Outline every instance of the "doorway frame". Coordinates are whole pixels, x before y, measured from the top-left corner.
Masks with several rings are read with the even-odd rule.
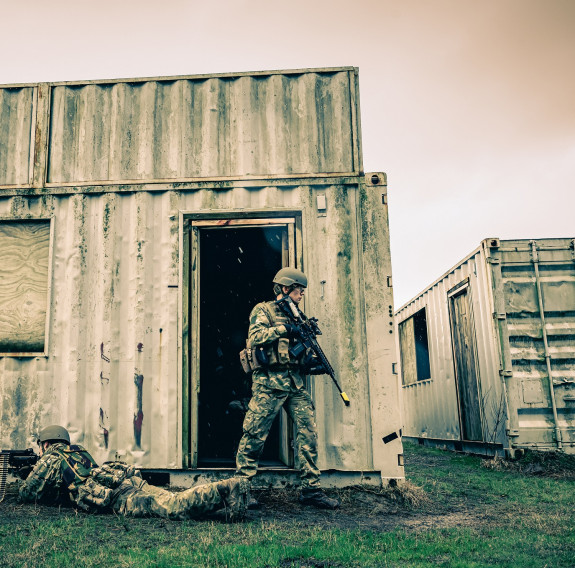
[[[180,212],[180,248],[181,254],[180,263],[181,269],[180,278],[181,300],[180,319],[181,323],[179,335],[181,352],[181,381],[182,405],[181,433],[182,465],[183,469],[196,469],[198,460],[198,394],[200,381],[199,370],[199,334],[192,322],[199,319],[199,303],[194,303],[193,299],[199,287],[199,272],[190,270],[199,259],[198,255],[197,233],[193,228],[201,223],[205,227],[285,225],[281,220],[293,220],[294,255],[296,267],[304,270],[303,247],[302,211],[292,209],[247,210],[224,210],[209,212]],[[290,448],[280,448],[280,452],[285,452]],[[230,220],[234,221],[233,225],[225,222]]]
[[[453,359],[456,394],[460,433],[460,439],[463,441],[482,442],[485,436],[484,431],[484,423],[480,374],[478,359],[478,352],[472,290],[469,277],[467,277],[449,290],[448,289],[447,295],[451,341],[451,347]],[[468,440],[464,435],[464,428],[462,412],[462,402],[460,381],[462,381],[458,368],[458,353],[456,348],[455,335],[455,329],[456,320],[454,308],[454,302],[455,298],[465,294],[467,304],[469,311],[469,331],[470,335],[468,338],[471,344],[471,349],[473,360],[473,368],[475,384],[477,391],[477,408],[479,419],[480,440]]]

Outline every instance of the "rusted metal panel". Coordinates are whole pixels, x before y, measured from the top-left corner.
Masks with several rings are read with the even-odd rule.
[[[8,173],[7,161],[0,163],[0,218],[21,223],[34,219],[51,220],[51,241],[48,339],[44,356],[0,357],[0,396],[11,403],[0,407],[0,444],[23,447],[32,443],[37,430],[48,422],[65,424],[75,441],[86,444],[99,462],[119,458],[142,467],[176,469],[193,466],[198,430],[194,406],[202,378],[196,350],[198,346],[197,296],[189,292],[200,282],[194,230],[223,231],[235,224],[250,232],[270,218],[284,222],[289,245],[282,253],[293,255],[313,283],[306,296],[306,311],[318,317],[324,334],[320,341],[353,403],[346,409],[326,377],[310,378],[319,427],[320,467],[349,472],[378,472],[384,478],[402,477],[401,440],[388,435],[399,431],[398,386],[391,364],[396,360],[392,321],[393,307],[384,173],[362,176],[357,72],[353,67],[164,78],[60,83],[11,87],[34,90],[35,112],[28,131],[34,134],[34,150],[28,150],[26,179]],[[2,123],[2,144],[11,135],[5,119]],[[381,281],[389,284],[382,294]]]
[[[281,175],[358,172],[357,153],[355,98],[350,91],[355,88],[355,80],[350,81],[351,70],[337,70],[329,72],[222,77],[79,84],[60,84],[52,87],[48,184],[107,181],[188,179],[194,178]]]
[[[0,88],[0,185],[17,185],[28,184],[30,180],[30,166],[32,146],[32,130],[34,122],[34,86],[14,88]]]
[[[460,403],[455,372],[454,349],[450,327],[450,292],[463,284],[468,284],[472,323],[475,333],[476,349],[475,358],[480,377],[479,398],[482,434],[493,442],[501,442],[502,426],[497,417],[498,403],[501,398],[501,385],[499,380],[497,346],[493,325],[490,274],[483,257],[482,249],[478,249],[445,274],[418,296],[397,311],[395,320],[398,324],[422,309],[426,310],[431,379],[414,382],[403,387],[404,432],[408,436],[434,439],[461,440]]]
[[[503,295],[505,299],[506,323],[513,374],[507,380],[510,384],[510,412],[517,425],[513,443],[518,447],[557,448],[575,452],[575,407],[571,399],[575,393],[575,346],[573,340],[575,336],[575,259],[572,239],[539,239],[533,240],[501,241],[500,246],[492,248],[492,256],[500,260]]]
[[[573,239],[508,240],[486,239],[478,249],[396,313],[396,321],[400,323],[422,308],[426,309],[429,325],[429,350],[432,373],[431,381],[416,382],[403,388],[405,429],[408,436],[441,440],[464,440],[461,430],[461,403],[453,376],[455,367],[452,323],[448,316],[450,289],[467,279],[471,302],[471,321],[477,344],[475,354],[478,379],[478,402],[483,442],[501,444],[510,451],[526,447],[575,451],[575,417],[573,403],[575,388],[575,352],[572,339],[575,335],[575,255]]]
[[[387,213],[371,212],[375,201],[381,206],[380,192],[361,197],[360,186],[309,186],[299,182],[289,187],[236,188],[219,193],[213,190],[54,195],[0,198],[0,218],[51,217],[54,224],[50,337],[46,358],[0,358],[1,397],[19,402],[0,411],[2,444],[29,445],[39,426],[48,422],[62,423],[70,429],[73,439],[90,447],[98,461],[120,458],[143,467],[178,469],[183,466],[183,423],[189,419],[183,400],[189,387],[182,361],[189,361],[183,326],[197,325],[181,312],[189,299],[184,291],[183,267],[191,260],[182,258],[184,224],[189,215],[251,216],[272,214],[285,221],[295,210],[301,217],[296,247],[312,284],[306,296],[306,310],[319,318],[324,335],[319,339],[353,405],[346,409],[328,378],[315,376],[311,382],[320,434],[320,468],[348,471],[378,471],[386,478],[404,476],[395,454],[401,453],[401,440],[385,445],[382,436],[399,430],[396,380],[390,363],[395,360],[394,337],[390,332],[391,288],[382,301],[379,280],[390,277],[390,256],[362,259],[364,246],[373,242],[374,234],[382,235],[387,249]],[[325,195],[326,213],[317,210],[317,194]],[[365,294],[366,287],[375,292],[375,299]],[[365,312],[369,313],[370,326],[366,326]],[[365,217],[366,227],[357,222]]]

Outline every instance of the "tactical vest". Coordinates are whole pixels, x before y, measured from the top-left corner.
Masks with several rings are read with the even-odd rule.
[[[285,336],[271,343],[262,346],[269,362],[269,368],[284,368],[288,366],[300,366],[302,357],[298,359],[294,358],[290,353],[290,339]],[[267,316],[271,326],[273,327],[281,325],[290,324],[291,320],[277,307],[274,301],[270,301],[259,304]],[[292,342],[297,341],[292,338]]]
[[[62,477],[71,492],[85,482],[90,475],[90,471],[97,465],[87,450],[79,445],[63,446],[65,445],[59,445],[55,448],[55,452],[62,458],[61,467]]]
[[[78,506],[87,511],[100,510],[109,506],[113,497],[113,490],[120,486],[125,479],[139,475],[134,466],[118,462],[110,462],[98,467],[89,452],[79,445],[66,446],[60,445],[53,450],[62,458],[61,465],[62,478],[67,487],[70,497]]]

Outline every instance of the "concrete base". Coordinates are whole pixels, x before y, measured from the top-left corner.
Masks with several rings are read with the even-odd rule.
[[[236,471],[232,468],[223,468],[219,469],[169,470],[141,470],[142,476],[150,483],[158,485],[170,485],[176,487],[190,487],[232,477]],[[392,486],[402,483],[405,479],[387,478],[382,478],[380,471],[347,471],[327,470],[321,472],[321,483],[323,488],[342,488],[361,485],[373,487]],[[252,485],[253,489],[282,488],[289,488],[300,487],[299,472],[293,469],[285,468],[260,468],[257,475],[253,478]]]

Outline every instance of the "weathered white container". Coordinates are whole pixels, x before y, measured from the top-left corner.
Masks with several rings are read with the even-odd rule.
[[[575,252],[573,239],[504,240],[484,239],[479,248],[396,312],[402,378],[404,435],[424,443],[490,454],[505,452],[513,456],[518,449],[560,450],[575,453]]]
[[[74,441],[85,444],[99,461],[120,458],[143,468],[208,475],[233,468],[233,454],[241,433],[241,405],[248,393],[237,355],[246,337],[249,312],[255,302],[270,298],[272,274],[285,264],[301,267],[311,280],[304,309],[318,318],[324,335],[319,339],[352,403],[345,408],[329,378],[322,376],[308,379],[316,407],[320,441],[320,467],[326,471],[325,484],[403,478],[401,440],[388,438],[399,430],[398,385],[392,370],[395,351],[385,174],[362,173],[357,69],[340,68],[221,75],[6,86],[0,89],[0,441],[3,448],[28,447],[41,426],[57,422],[69,428]],[[283,415],[270,440],[264,462],[282,483],[293,474],[293,433],[288,419]]]

